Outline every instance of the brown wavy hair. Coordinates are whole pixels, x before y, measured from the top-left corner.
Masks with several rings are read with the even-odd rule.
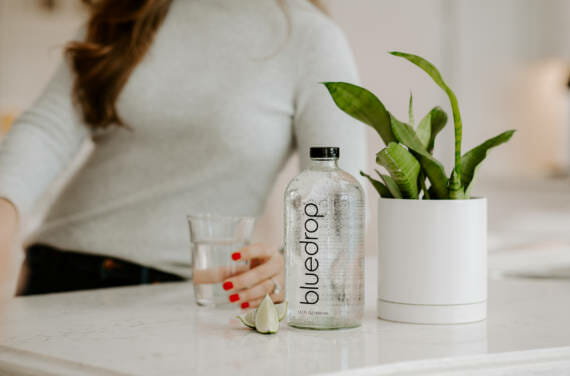
[[[90,7],[91,13],[87,26],[86,35],[84,41],[72,41],[66,47],[65,51],[75,76],[72,93],[74,101],[81,109],[85,123],[93,129],[105,128],[111,125],[125,126],[116,109],[116,101],[133,70],[144,57],[149,48],[158,29],[165,18],[173,0],[82,0]],[[308,0],[323,11],[325,10],[320,0]],[[283,0],[276,0],[282,5]]]

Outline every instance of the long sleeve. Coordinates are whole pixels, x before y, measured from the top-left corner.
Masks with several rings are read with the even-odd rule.
[[[6,137],[0,144],[0,196],[8,199],[14,203],[20,213],[26,215],[58,175],[64,171],[89,135],[89,131],[82,121],[72,102],[71,92],[72,84],[72,74],[67,64],[62,63],[43,92],[33,105],[18,118]]]
[[[323,19],[321,25],[317,25],[311,30],[307,30],[303,51],[304,57],[298,68],[299,79],[294,120],[295,141],[300,155],[301,168],[307,167],[310,160],[309,155],[309,147],[314,146],[340,146],[340,155],[339,166],[357,178],[364,187],[363,181],[358,171],[366,169],[366,151],[365,126],[349,116],[337,108],[327,90],[320,82],[331,81],[344,81],[358,84],[358,74],[351,50],[343,33],[337,26],[327,19]]]

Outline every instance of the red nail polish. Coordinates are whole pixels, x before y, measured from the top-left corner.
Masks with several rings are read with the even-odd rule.
[[[244,309],[248,308],[250,305],[248,302],[245,302],[241,304],[241,308]]]
[[[241,254],[240,252],[236,252],[231,255],[231,256],[234,261],[236,261],[240,259],[241,258]]]
[[[229,301],[231,302],[235,302],[239,300],[239,295],[237,294],[233,294],[229,296]]]
[[[232,289],[234,286],[232,282],[228,281],[226,282],[224,282],[222,288],[223,286],[223,289],[227,291],[228,290]]]

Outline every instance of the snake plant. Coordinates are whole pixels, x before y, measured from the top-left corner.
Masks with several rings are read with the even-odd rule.
[[[337,107],[347,114],[372,127],[387,146],[376,154],[376,162],[386,170],[388,174],[383,174],[376,170],[379,180],[361,171],[361,175],[367,178],[383,198],[416,199],[470,199],[474,178],[481,164],[486,157],[489,150],[508,141],[516,131],[510,130],[502,133],[486,141],[462,155],[461,151],[462,135],[462,120],[456,95],[446,83],[440,73],[434,65],[420,56],[401,52],[390,52],[392,55],[406,59],[426,72],[433,80],[448,96],[453,113],[455,148],[453,169],[448,177],[443,165],[432,155],[436,137],[446,124],[448,117],[445,111],[439,107],[435,107],[416,124],[413,111],[413,99],[410,94],[408,117],[407,123],[397,119],[374,94],[364,88],[345,82],[324,82]]]

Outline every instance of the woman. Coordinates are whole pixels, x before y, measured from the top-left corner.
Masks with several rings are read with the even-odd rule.
[[[356,69],[343,33],[309,1],[231,0],[104,0],[92,3],[92,14],[82,40],[67,46],[68,63],[62,65],[36,103],[20,117],[0,148],[0,242],[4,253],[17,232],[18,215],[25,216],[53,180],[68,166],[86,139],[93,138],[95,150],[57,200],[25,257],[30,276],[24,294],[29,294],[173,280],[189,277],[188,239],[184,219],[186,213],[212,212],[225,215],[258,215],[276,176],[296,147],[301,155],[301,168],[307,164],[310,145],[334,145],[342,147],[344,168],[355,175],[364,162],[364,129],[336,108],[320,82],[328,80],[357,81]],[[264,295],[283,285],[283,260],[277,245],[255,244],[240,251],[241,259],[250,259],[255,266],[251,270],[221,282],[232,293],[232,301],[244,308],[256,306]],[[271,298],[283,300],[283,291],[277,291]]]

